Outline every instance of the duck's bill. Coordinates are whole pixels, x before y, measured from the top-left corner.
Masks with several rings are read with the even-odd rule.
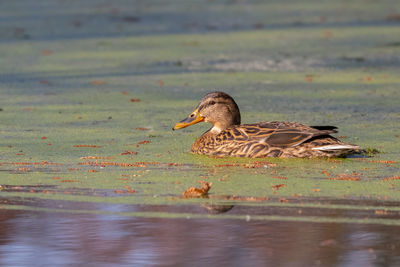
[[[171,129],[175,130],[179,129],[184,128],[197,123],[202,122],[204,121],[204,117],[203,117],[196,111],[195,111],[188,116],[188,117],[181,121],[175,124],[175,126]]]

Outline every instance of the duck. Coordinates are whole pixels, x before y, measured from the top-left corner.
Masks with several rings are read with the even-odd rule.
[[[184,119],[174,125],[173,130],[177,130],[202,122],[212,123],[212,127],[195,140],[191,148],[191,153],[216,157],[243,157],[254,158],[275,157],[286,158],[345,157],[352,154],[359,153],[360,149],[358,145],[346,143],[331,135],[338,132],[336,126],[309,126],[295,122],[273,121],[261,122],[249,124],[241,124],[241,117],[239,108],[235,101],[231,96],[224,92],[218,91],[206,94],[192,112]]]

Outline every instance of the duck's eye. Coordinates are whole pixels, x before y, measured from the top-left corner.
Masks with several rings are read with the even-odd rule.
[[[192,118],[196,115],[193,113],[189,116]]]
[[[211,101],[210,100],[209,105],[213,105],[217,103],[215,101]]]

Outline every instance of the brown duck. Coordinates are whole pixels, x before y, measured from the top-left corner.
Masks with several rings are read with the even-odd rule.
[[[204,133],[195,141],[191,148],[192,153],[221,157],[229,156],[258,158],[256,157],[279,157],[283,158],[298,157],[304,158],[319,157],[343,157],[350,154],[359,152],[359,146],[342,142],[338,139],[330,135],[337,132],[336,127],[332,126],[309,126],[294,122],[281,122],[277,121],[267,122],[262,122],[251,124],[240,124],[241,120],[239,108],[232,97],[223,92],[213,92],[204,96],[204,97],[192,113],[186,118],[175,125],[172,130],[180,129],[204,121],[213,124],[212,128]]]

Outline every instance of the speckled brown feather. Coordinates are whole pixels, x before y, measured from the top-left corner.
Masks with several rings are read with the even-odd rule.
[[[219,157],[229,156],[242,157],[250,157],[254,158],[261,157],[280,157],[284,158],[295,157],[339,157],[347,154],[356,148],[340,151],[331,150],[325,151],[313,150],[313,148],[328,145],[346,144],[328,134],[336,133],[336,127],[330,126],[320,128],[328,128],[323,130],[319,130],[317,125],[313,127],[297,123],[289,122],[274,122],[264,122],[253,124],[248,124],[233,126],[216,135],[209,132],[204,133],[201,137],[196,140],[192,146],[191,151],[192,153],[209,155]]]

